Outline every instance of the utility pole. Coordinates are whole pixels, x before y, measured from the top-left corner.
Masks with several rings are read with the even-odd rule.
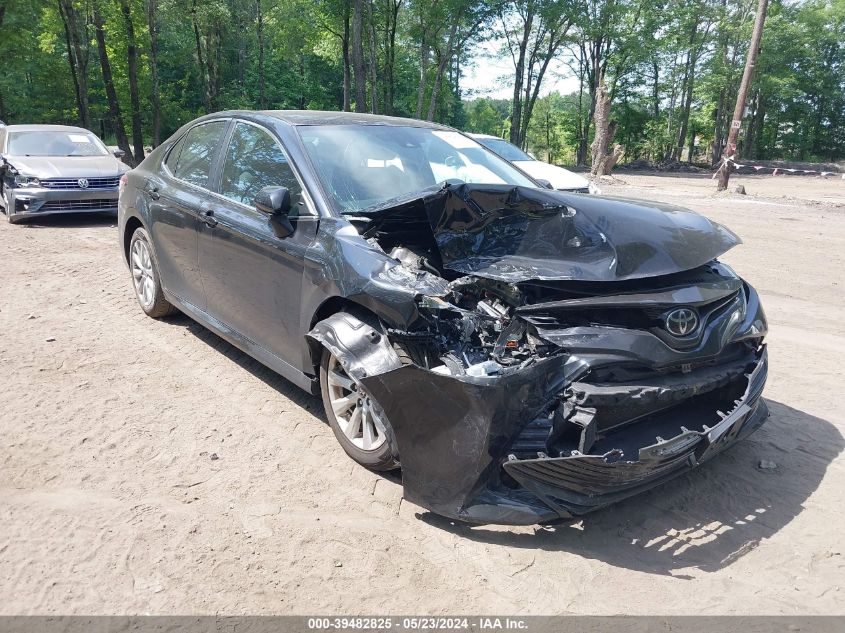
[[[720,167],[717,191],[725,191],[728,186],[732,165],[726,161],[735,154],[737,137],[740,129],[745,107],[747,95],[750,87],[759,51],[767,9],[768,0],[759,0],[751,41],[739,90],[727,141],[722,156],[723,161]]]

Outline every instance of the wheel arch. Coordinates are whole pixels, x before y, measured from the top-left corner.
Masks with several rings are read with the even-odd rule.
[[[149,232],[142,220],[137,215],[130,215],[127,219],[124,225],[122,240],[122,253],[126,264],[128,265],[129,261],[129,250],[132,237],[138,228],[143,228]]]
[[[306,332],[311,332],[316,324],[340,312],[347,312],[374,327],[381,327],[382,319],[369,307],[346,297],[334,296],[328,298],[321,303],[310,319]],[[322,356],[323,344],[310,337],[306,337],[310,358],[310,363],[317,376]]]

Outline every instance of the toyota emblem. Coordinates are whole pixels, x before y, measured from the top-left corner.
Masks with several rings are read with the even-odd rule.
[[[78,182],[78,186],[82,189],[84,189],[88,188],[89,184],[88,180],[84,178],[80,178],[77,182]]]
[[[689,308],[678,308],[668,313],[665,318],[665,326],[667,331],[674,336],[679,337],[683,337],[692,333],[697,329],[699,320],[695,311]]]

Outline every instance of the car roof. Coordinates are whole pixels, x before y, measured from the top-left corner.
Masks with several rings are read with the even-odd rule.
[[[432,122],[415,119],[363,113],[328,111],[304,110],[265,110],[261,111],[247,110],[231,110],[217,113],[209,116],[235,116],[250,119],[268,118],[278,120],[293,126],[322,125],[349,125],[353,124],[413,127],[448,130],[453,128]]]
[[[81,127],[61,125],[37,124],[16,124],[12,125],[8,125],[3,128],[7,131],[22,131],[26,132],[39,131],[90,133],[90,131]]]

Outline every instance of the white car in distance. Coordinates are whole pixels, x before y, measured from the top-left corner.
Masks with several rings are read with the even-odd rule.
[[[472,138],[502,158],[510,162],[533,178],[547,181],[551,184],[553,189],[571,192],[597,194],[601,194],[600,189],[587,179],[580,175],[560,167],[537,160],[511,143],[501,138],[483,134],[467,134]]]

